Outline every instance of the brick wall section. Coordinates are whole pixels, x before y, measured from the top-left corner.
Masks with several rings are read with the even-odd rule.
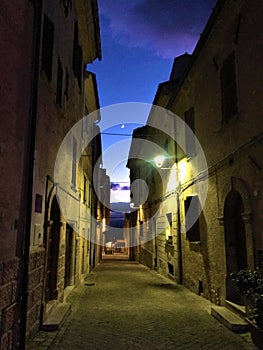
[[[37,251],[31,252],[29,260],[29,288],[28,303],[27,326],[27,333],[31,338],[35,334],[39,327],[40,322],[40,318],[42,297],[43,284],[44,264],[44,253],[46,252],[42,249]]]
[[[18,337],[19,333],[18,328],[19,311],[18,306],[18,285],[19,265],[19,261],[18,257],[0,264],[0,312],[1,318],[0,339],[1,349],[11,349],[16,347]]]

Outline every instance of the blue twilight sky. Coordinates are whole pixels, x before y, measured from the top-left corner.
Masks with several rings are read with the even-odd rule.
[[[168,80],[170,75],[174,58],[186,52],[192,52],[217,0],[98,0],[102,53],[102,61],[96,61],[87,67],[89,71],[96,72],[100,104],[101,108],[114,104],[129,102],[141,102],[151,104],[153,100],[159,83]],[[130,137],[124,136],[102,134],[103,152],[104,150],[103,164],[111,178],[112,182],[122,182],[125,187],[129,179],[129,172],[125,167],[128,154]],[[128,123],[122,115],[117,123],[108,130],[101,131],[106,132],[131,135],[133,129],[146,123],[147,115],[142,115],[134,124]],[[122,153],[118,162],[116,158],[116,149],[113,145],[123,140],[128,140],[119,145],[122,149],[126,148],[126,160]],[[121,194],[112,200],[116,201],[129,200],[127,189],[125,194]],[[102,124],[107,117],[102,110]]]

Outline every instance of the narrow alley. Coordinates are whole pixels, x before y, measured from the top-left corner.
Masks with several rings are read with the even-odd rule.
[[[89,275],[86,280],[74,289],[67,301],[71,303],[72,311],[59,332],[46,333],[42,332],[29,345],[29,349],[50,349],[54,350],[81,349],[104,350],[108,349],[129,350],[141,349],[146,350],[192,349],[255,349],[250,340],[248,334],[242,335],[234,334],[210,315],[211,303],[205,299],[192,293],[180,285],[176,285],[168,279],[161,276],[155,272],[138,263],[125,260],[114,260],[108,257]]]

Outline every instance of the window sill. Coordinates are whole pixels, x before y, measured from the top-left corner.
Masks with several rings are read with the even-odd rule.
[[[201,246],[201,241],[189,241],[189,244],[192,245],[197,246]]]

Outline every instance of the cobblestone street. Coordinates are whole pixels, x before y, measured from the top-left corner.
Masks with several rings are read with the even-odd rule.
[[[133,262],[112,260],[104,260],[88,277],[86,281],[73,290],[68,299],[72,306],[72,312],[59,332],[46,334],[42,331],[30,345],[28,349],[51,349],[57,350],[92,349],[105,350],[110,349],[127,350],[141,349],[145,350],[194,349],[254,349],[248,334],[242,335],[234,334],[210,315],[211,303],[204,299],[190,292],[182,286],[175,285],[168,280],[143,266]]]

